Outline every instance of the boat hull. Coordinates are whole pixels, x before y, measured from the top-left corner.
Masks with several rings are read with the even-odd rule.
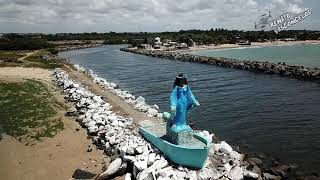
[[[155,146],[163,153],[173,162],[181,165],[195,168],[199,169],[203,167],[205,165],[205,161],[207,160],[209,150],[211,145],[211,141],[204,137],[203,137],[196,133],[193,133],[193,137],[198,140],[202,142],[205,146],[203,148],[191,147],[184,146],[173,144],[162,138],[158,136],[154,133],[148,130],[149,125],[145,127],[140,127],[140,133],[150,142]],[[155,125],[150,125],[153,126],[157,126],[162,125],[164,124],[159,124]]]

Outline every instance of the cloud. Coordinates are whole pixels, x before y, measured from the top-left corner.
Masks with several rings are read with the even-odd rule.
[[[305,8],[303,0],[273,0],[269,2],[261,0],[162,0],[72,0],[0,0],[0,31],[9,31],[18,32],[32,29],[36,32],[63,32],[70,31],[74,32],[95,31],[105,32],[106,31],[170,31],[184,29],[202,29],[217,28],[240,29],[249,30],[254,28],[254,22],[258,16],[269,11],[276,15],[285,13],[286,11],[295,12],[299,12]]]

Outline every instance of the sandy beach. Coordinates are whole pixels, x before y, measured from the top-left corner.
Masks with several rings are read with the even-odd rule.
[[[279,41],[267,42],[252,42],[251,45],[247,45],[229,44],[222,44],[217,46],[213,45],[197,45],[193,47],[190,47],[190,49],[186,51],[206,50],[215,49],[225,49],[230,48],[247,47],[262,46],[266,46],[285,45],[289,45],[308,44],[320,44],[320,40],[315,40],[297,41],[281,41],[277,40]]]
[[[59,110],[55,118],[61,119],[64,125],[64,129],[51,138],[43,138],[39,141],[22,137],[22,141],[14,137],[4,134],[0,142],[0,173],[4,179],[30,179],[34,180],[47,179],[72,179],[77,168],[99,176],[108,165],[111,158],[106,156],[102,150],[97,149],[88,136],[86,129],[82,128],[80,124],[76,122],[74,117],[64,116],[67,110],[72,107],[72,104],[65,101],[63,95],[59,89],[53,84],[51,70],[39,68],[11,67],[2,67],[0,70],[0,83],[22,83],[31,80],[36,80],[46,85],[53,95],[53,97],[60,103],[68,107]],[[87,76],[83,73],[74,70],[67,65],[62,68],[67,71],[72,78],[83,84],[89,89],[105,98],[113,106],[112,110],[123,116],[133,118],[136,129],[140,121],[148,119],[154,121],[158,119],[149,117],[145,114],[136,110],[130,105],[124,102],[121,98],[110,92],[105,90],[100,86],[95,83]],[[31,52],[30,52],[21,60],[35,53]],[[121,175],[115,179],[122,179]]]
[[[0,68],[0,85],[11,84],[17,84],[29,82],[30,80],[38,82],[46,86],[50,92],[53,99],[57,101],[61,106],[53,119],[60,119],[63,124],[63,129],[52,137],[42,137],[40,141],[30,138],[30,135],[25,135],[21,137],[14,137],[3,133],[0,142],[0,173],[4,179],[30,179],[34,180],[47,179],[72,179],[77,169],[93,174],[95,177],[101,173],[108,167],[110,158],[105,155],[103,150],[99,150],[93,143],[87,132],[79,123],[75,121],[75,117],[69,116],[65,116],[65,113],[72,107],[72,103],[66,101],[60,89],[53,83],[52,70],[48,69],[20,67],[4,67]],[[147,119],[157,121],[155,118],[149,118],[146,114],[136,110],[122,99],[111,92],[105,90],[100,86],[95,83],[85,74],[77,71],[65,64],[62,68],[68,72],[72,78],[83,84],[89,89],[105,98],[112,106],[112,110],[125,117],[133,118],[135,127],[138,127],[139,122]],[[23,61],[27,58],[39,52],[37,51],[32,51],[27,53],[22,57],[18,59]],[[36,130],[27,127],[32,135]],[[115,179],[122,179],[121,175]],[[37,90],[33,93],[42,93]],[[2,92],[7,93],[7,91]]]
[[[40,141],[25,139],[21,141],[13,137],[4,134],[0,143],[0,173],[2,179],[13,179],[17,180],[22,179],[38,180],[43,179],[71,179],[76,169],[81,169],[96,174],[101,173],[106,159],[103,154],[103,150],[98,150],[87,137],[87,132],[71,117],[67,117],[64,115],[66,110],[62,108],[57,112],[55,118],[60,118],[64,125],[64,129],[56,134],[53,138],[44,138]],[[53,93],[54,98],[62,104],[69,106],[64,100],[57,88],[52,84],[51,73],[49,70],[37,68],[9,67],[0,68],[0,82],[5,83],[17,83],[26,81],[31,79],[39,81],[47,85],[48,89]],[[93,150],[91,152],[87,152],[88,148]]]

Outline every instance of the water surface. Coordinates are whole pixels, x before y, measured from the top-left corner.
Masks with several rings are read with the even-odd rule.
[[[243,60],[250,60],[267,61],[275,63],[281,62],[285,62],[291,65],[303,65],[309,67],[320,67],[320,44],[302,44],[300,45],[289,45],[269,46],[261,47],[253,46],[249,46],[237,48],[208,50],[199,50],[191,52],[191,54],[208,56],[221,57],[231,58]]]
[[[63,56],[71,58],[71,61],[92,70],[108,80],[118,83],[122,89],[127,90],[138,96],[144,96],[148,104],[158,104],[162,110],[169,110],[169,97],[175,77],[180,72],[187,73],[190,85],[201,105],[199,109],[190,113],[190,119],[195,123],[195,127],[208,130],[215,133],[219,137],[234,145],[239,145],[241,149],[253,152],[262,152],[279,157],[287,163],[299,165],[304,170],[320,172],[320,110],[320,85],[316,83],[263,74],[256,74],[251,72],[219,67],[211,65],[173,61],[118,51],[121,46],[106,46],[104,47],[79,50],[61,53]]]

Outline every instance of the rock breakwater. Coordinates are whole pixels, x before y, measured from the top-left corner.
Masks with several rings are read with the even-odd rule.
[[[93,48],[102,46],[105,44],[99,43],[94,43],[92,44],[88,44],[72,45],[68,45],[60,46],[56,48],[59,52],[74,50],[80,49]]]
[[[171,51],[151,50],[140,49],[130,48],[122,48],[119,50],[123,51],[149,56],[160,58],[164,58],[172,60],[191,62],[216,65],[223,67],[233,68],[241,70],[246,70],[255,72],[259,72],[269,74],[277,74],[281,76],[289,77],[306,80],[320,81],[320,68],[310,68],[302,66],[288,65],[283,62],[276,63],[257,61],[238,60],[229,58],[217,57],[212,57],[195,55],[184,53]]]

